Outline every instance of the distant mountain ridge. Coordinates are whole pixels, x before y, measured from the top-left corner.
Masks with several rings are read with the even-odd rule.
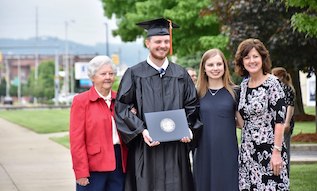
[[[59,54],[64,54],[66,47],[65,41],[55,37],[40,37],[36,42],[36,38],[24,39],[14,39],[0,38],[0,50],[4,55],[8,54],[19,55],[35,54],[37,50],[39,55],[53,55],[57,52]],[[132,66],[145,59],[148,54],[148,50],[141,43],[133,42],[127,43],[109,43],[109,52],[110,56],[114,54],[118,54],[120,58],[120,62],[125,65]],[[92,54],[101,55],[105,55],[107,51],[107,47],[106,43],[99,43],[94,46],[85,45],[71,41],[68,41],[68,46],[69,54],[74,55]]]

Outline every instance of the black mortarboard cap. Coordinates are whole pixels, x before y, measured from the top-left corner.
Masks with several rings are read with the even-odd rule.
[[[170,45],[170,55],[174,54],[173,53],[172,42],[172,28],[179,28],[179,25],[178,25],[174,23],[170,20],[163,18],[157,18],[159,19],[155,19],[137,23],[135,24],[147,30],[147,37],[153,36],[157,36],[170,35],[171,42]]]
[[[179,28],[179,26],[171,21],[164,18],[157,18],[159,19],[155,19],[142,22],[136,23],[138,26],[143,28],[147,30],[147,37],[154,36],[158,36],[169,35],[171,30],[170,26],[173,28]]]

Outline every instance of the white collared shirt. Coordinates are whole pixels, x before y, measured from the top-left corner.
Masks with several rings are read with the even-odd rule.
[[[112,122],[112,134],[113,142],[114,146],[116,144],[120,144],[120,142],[117,130],[115,121],[114,120],[113,116],[111,116]],[[96,88],[95,89],[96,91],[100,97],[104,99],[108,107],[110,108],[111,102],[111,90],[109,93],[106,97],[101,94],[101,92],[100,94]]]
[[[165,58],[165,60],[162,66],[160,67],[159,67],[156,65],[151,61],[150,56],[148,56],[147,59],[147,63],[159,72],[160,72],[162,68],[165,70],[167,69],[169,62],[167,58]]]

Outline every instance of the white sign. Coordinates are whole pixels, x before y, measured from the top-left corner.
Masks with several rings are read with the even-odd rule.
[[[307,105],[310,106],[315,106],[316,100],[315,101],[316,91],[316,77],[315,75],[311,75],[313,76],[307,79]]]
[[[85,79],[89,79],[88,74],[88,69],[87,71],[88,65],[88,63],[86,62],[76,62],[75,65],[75,78],[76,80]]]

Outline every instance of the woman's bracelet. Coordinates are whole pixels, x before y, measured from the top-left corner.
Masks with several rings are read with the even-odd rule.
[[[282,147],[281,147],[274,145],[274,149],[275,149],[280,152],[282,151]]]

